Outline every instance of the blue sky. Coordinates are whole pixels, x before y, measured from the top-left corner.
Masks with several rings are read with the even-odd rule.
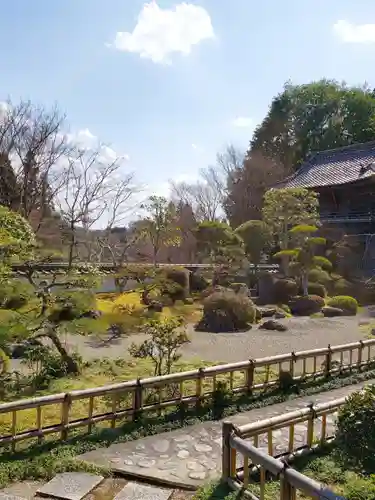
[[[283,0],[195,0],[180,1],[108,0],[14,0],[2,2],[0,41],[1,76],[0,81],[0,101],[9,95],[15,100],[21,97],[48,105],[57,102],[66,113],[74,133],[85,130],[109,144],[117,153],[129,155],[128,168],[136,173],[137,178],[157,192],[164,192],[168,179],[194,178],[201,167],[214,163],[216,152],[230,142],[245,150],[251,137],[252,129],[264,116],[272,98],[289,78],[296,83],[327,77],[355,84],[366,81],[375,88],[375,2],[371,0]]]

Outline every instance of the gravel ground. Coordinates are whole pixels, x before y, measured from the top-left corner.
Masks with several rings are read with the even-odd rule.
[[[223,333],[219,334],[194,331],[193,325],[187,325],[191,343],[182,348],[183,358],[199,358],[209,361],[233,362],[251,358],[256,358],[296,351],[325,347],[329,344],[336,345],[364,339],[365,331],[359,326],[372,320],[368,314],[362,314],[355,317],[329,318],[300,318],[294,317],[281,321],[289,327],[287,332],[277,332],[262,330],[255,327],[245,333]],[[124,338],[102,341],[92,338],[72,336],[66,338],[67,344],[78,350],[84,358],[91,359],[104,356],[116,358],[117,357],[128,357],[128,348],[132,342],[140,342],[147,337],[139,334]]]
[[[257,358],[298,351],[325,347],[329,344],[334,345],[344,344],[365,338],[367,332],[359,326],[372,321],[373,312],[368,310],[355,317],[322,318],[296,317],[279,320],[288,326],[288,331],[282,332],[259,330],[256,326],[247,332],[239,333],[222,333],[218,334],[194,331],[193,325],[188,325],[188,331],[191,342],[182,349],[182,353],[185,360],[195,358],[216,362],[229,362],[240,361],[251,358]],[[87,337],[67,335],[62,339],[69,348],[77,351],[87,360],[103,357],[114,358],[129,357],[128,348],[132,342],[139,343],[147,337],[141,333],[124,338],[98,339],[92,336]],[[18,360],[12,360],[12,368],[18,370],[22,369]]]

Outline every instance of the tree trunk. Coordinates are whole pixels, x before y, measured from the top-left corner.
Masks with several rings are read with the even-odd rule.
[[[308,294],[308,276],[306,272],[303,272],[301,278],[303,294],[305,296],[309,295]]]
[[[36,336],[35,338],[46,337],[50,339],[54,346],[61,356],[62,360],[66,365],[68,374],[80,374],[80,369],[78,363],[70,356],[65,348],[62,344],[55,331],[48,329],[50,330]]]
[[[71,231],[70,237],[69,248],[68,265],[68,269],[71,270],[73,261],[73,257],[75,242],[75,230],[74,223],[71,223],[70,226],[70,233]]]

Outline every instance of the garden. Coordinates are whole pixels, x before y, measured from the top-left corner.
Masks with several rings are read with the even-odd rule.
[[[299,318],[307,318],[316,330],[319,321],[333,321],[335,335],[327,339],[327,322],[320,327],[319,348],[363,338],[363,332],[348,322],[347,333],[342,333],[342,324],[334,321],[353,321],[366,303],[362,296],[356,295],[356,285],[338,273],[344,250],[322,234],[318,226],[317,199],[304,189],[290,193],[270,192],[266,197],[264,221],[249,221],[235,230],[221,222],[201,222],[195,232],[201,261],[212,266],[191,272],[180,266],[123,264],[112,271],[116,285],[116,292],[97,293],[98,284],[109,274],[93,264],[72,264],[67,270],[44,274],[39,270],[44,261],[38,256],[36,239],[27,220],[5,208],[0,209],[0,247],[2,256],[0,300],[0,354],[1,402],[6,403],[22,399],[69,392],[150,377],[195,370],[231,361],[235,361],[315,347],[318,336],[298,323]],[[27,447],[20,444],[3,454],[0,466],[0,484],[35,476],[44,477],[55,472],[59,461],[69,469],[79,467],[71,461],[73,456],[111,439],[128,439],[205,419],[220,418],[224,412],[237,412],[258,404],[251,395],[236,399],[227,386],[237,384],[235,377],[218,377],[213,394],[215,405],[210,399],[200,408],[185,406],[170,411],[155,411],[152,417],[126,423],[122,433],[109,437],[98,432],[108,427],[106,422],[97,425],[93,436],[75,441],[75,432],[70,433],[71,444],[56,444],[48,437],[44,444],[37,439]],[[6,414],[0,417],[0,431],[2,436],[38,427],[38,416],[31,410],[18,411],[16,425]],[[60,407],[51,405],[43,410],[43,426],[54,425]],[[262,394],[264,405],[290,396],[278,387],[273,392]],[[104,396],[96,401],[91,411],[104,414],[114,403]],[[280,266],[277,273],[263,272],[259,267],[265,255]],[[87,416],[87,403],[76,402],[71,414],[74,421]],[[324,380],[298,390],[314,391],[331,389],[330,380]],[[161,233],[165,241],[170,241],[170,232],[157,227],[156,223],[147,230]],[[185,395],[195,394],[196,382],[192,381],[185,384]],[[153,405],[159,396],[151,390],[147,402]],[[264,380],[264,369],[255,373],[255,382]],[[23,263],[23,269],[15,274],[12,267],[14,263]],[[355,383],[352,374],[338,383]],[[164,394],[164,398],[177,398],[175,386],[170,394]],[[27,470],[21,465],[25,457],[29,459]],[[203,392],[210,383],[203,380]],[[256,350],[257,344],[267,351]]]

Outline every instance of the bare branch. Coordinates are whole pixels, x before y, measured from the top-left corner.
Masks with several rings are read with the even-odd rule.
[[[112,227],[122,222],[130,215],[132,208],[131,204],[133,196],[138,191],[133,181],[133,174],[123,172],[124,167],[120,157],[107,161],[102,155],[102,146],[99,145],[95,151],[79,151],[75,157],[69,158],[65,174],[64,192],[57,198],[61,215],[64,222],[69,241],[69,264],[72,265],[76,247],[80,244],[86,248],[86,258],[91,262],[94,258],[98,260],[103,252],[104,246],[108,246]],[[98,225],[104,225],[106,229],[99,231],[92,231]]]

